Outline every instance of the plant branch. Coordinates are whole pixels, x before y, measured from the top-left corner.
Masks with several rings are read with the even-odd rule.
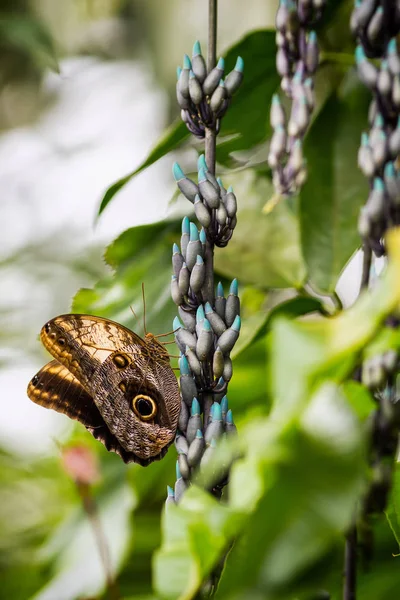
[[[363,244],[363,262],[361,282],[360,288],[360,292],[368,287],[370,274],[372,255],[372,251],[369,244]]]
[[[208,73],[213,69],[216,63],[217,24],[217,9],[218,0],[209,0],[208,23],[208,40],[207,63]],[[206,271],[205,280],[203,288],[203,294],[204,302],[209,301],[213,306],[214,302],[214,249],[211,242],[207,240],[206,249]],[[215,128],[207,128],[205,130],[205,159],[210,173],[215,174],[216,158],[216,132]]]
[[[83,506],[86,513],[91,524],[99,551],[100,557],[105,574],[108,592],[110,600],[120,600],[118,588],[113,576],[111,561],[108,544],[98,515],[96,504],[92,496],[88,485],[77,482],[77,488],[82,500]]]
[[[209,0],[208,23],[208,39],[207,62],[207,69],[209,73],[215,66],[216,62],[217,25],[217,0]],[[215,175],[216,153],[216,132],[215,127],[211,128],[206,127],[205,132],[205,156],[208,168],[211,173]]]
[[[344,574],[343,600],[356,600],[356,588],[357,566],[357,531],[356,526],[353,526],[348,533],[346,537],[345,551]]]

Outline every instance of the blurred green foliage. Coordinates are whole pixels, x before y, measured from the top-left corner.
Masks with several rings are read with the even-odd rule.
[[[224,121],[216,153],[225,185],[233,185],[239,200],[238,226],[228,248],[216,251],[216,272],[226,287],[234,276],[240,280],[244,325],[234,356],[234,376],[229,389],[229,399],[240,434],[240,459],[234,463],[230,484],[220,504],[196,484],[186,494],[181,504],[163,509],[166,485],[174,482],[175,449],[171,449],[165,459],[146,468],[124,465],[77,425],[69,442],[85,444],[98,456],[101,479],[92,489],[123,599],[197,598],[203,582],[228,554],[216,598],[281,600],[317,598],[318,591],[329,590],[332,600],[341,598],[342,540],[370,476],[366,462],[367,423],[374,404],[367,390],[347,378],[361,356],[400,346],[399,336],[389,335],[381,323],[400,301],[399,239],[394,242],[392,264],[374,292],[359,299],[354,307],[336,316],[330,299],[344,266],[360,245],[356,227],[358,209],[365,199],[366,185],[356,167],[356,154],[361,132],[367,121],[367,96],[355,80],[348,29],[351,1],[333,2],[319,31],[322,47],[322,65],[317,82],[317,111],[305,143],[310,175],[298,199],[280,202],[268,215],[261,210],[274,194],[264,160],[270,131],[268,115],[270,98],[280,85],[275,70],[274,31],[253,30],[225,53],[228,69],[239,53],[245,60],[245,81]],[[62,469],[60,458],[20,459],[3,450],[0,455],[0,600],[68,600],[105,597],[105,578],[95,541],[76,486]],[[109,246],[104,257],[111,269],[90,289],[81,289],[74,298],[72,310],[112,318],[143,334],[141,283],[145,282],[147,329],[155,333],[169,332],[176,310],[169,296],[171,246],[180,236],[180,220],[174,219],[128,229]],[[376,549],[370,570],[359,575],[359,597],[365,600],[393,600],[400,584],[396,555],[400,539],[400,474],[397,468],[386,520],[376,517]],[[2,48],[14,47],[17,55],[28,54],[33,65],[55,67],[54,44],[40,24],[13,18],[0,20]],[[102,200],[99,213],[118,199],[117,192],[133,177],[179,147],[191,157],[185,126],[173,123],[140,166],[108,189]],[[238,449],[224,448],[217,462]],[[329,296],[306,294],[310,287]]]

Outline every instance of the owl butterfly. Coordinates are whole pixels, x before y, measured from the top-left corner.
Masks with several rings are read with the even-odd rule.
[[[44,325],[40,335],[42,343],[54,358],[35,375],[28,385],[27,394],[33,402],[65,414],[81,423],[111,451],[117,452],[126,463],[135,462],[145,466],[164,456],[176,433],[180,407],[180,397],[178,383],[169,362],[169,356],[162,344],[151,333],[142,338],[123,326],[110,320],[94,316],[69,314],[56,317]]]

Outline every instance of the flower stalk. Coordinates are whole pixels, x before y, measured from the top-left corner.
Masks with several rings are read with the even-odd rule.
[[[216,139],[222,119],[243,78],[243,60],[238,56],[235,68],[224,79],[225,67],[224,58],[216,59],[217,0],[209,0],[209,31],[207,65],[198,42],[194,43],[192,59],[185,55],[182,69],[178,67],[177,98],[183,120],[192,134],[205,140],[205,154],[199,155],[197,183],[188,178],[176,162],[173,167],[173,174],[180,192],[192,203],[198,224],[190,221],[188,217],[183,218],[180,245],[174,244],[172,260],[173,272],[171,284],[171,296],[179,310],[173,324],[175,339],[181,354],[179,361],[182,404],[175,444],[178,453],[175,488],[168,488],[167,503],[178,502],[190,484],[194,473],[210,461],[220,437],[237,432],[228,406],[227,389],[232,376],[232,362],[230,354],[239,335],[241,323],[237,280],[232,281],[227,297],[220,282],[215,290],[214,271],[214,248],[228,245],[236,225],[237,200],[232,187],[225,188],[220,178],[216,178]],[[211,493],[219,498],[226,483],[226,476],[212,485]]]

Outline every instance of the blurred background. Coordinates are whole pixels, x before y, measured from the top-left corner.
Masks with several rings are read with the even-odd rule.
[[[108,455],[79,428],[74,428],[67,418],[32,404],[26,396],[26,384],[47,359],[37,337],[41,327],[50,317],[70,311],[72,298],[80,287],[89,288],[99,279],[112,276],[103,259],[105,246],[128,227],[154,222],[170,214],[169,204],[174,191],[170,158],[164,159],[129,183],[95,225],[95,218],[104,189],[140,164],[165,127],[178,115],[174,97],[176,66],[198,37],[205,48],[207,9],[203,0],[0,0],[0,306],[0,384],[1,388],[0,455],[0,597],[9,600],[55,600],[97,597],[105,581],[92,534],[82,513],[79,495],[71,479],[60,468],[60,444],[74,438],[96,449],[103,473],[96,493],[109,539],[113,565],[124,564],[120,586],[125,597],[150,597],[150,556],[159,543],[159,509],[165,497],[165,485],[174,474],[155,464],[139,477],[137,467],[126,468],[117,457]],[[273,25],[277,1],[248,0],[244,9],[242,0],[219,0],[219,50],[223,50],[248,31]],[[134,523],[131,510],[137,508]]]

